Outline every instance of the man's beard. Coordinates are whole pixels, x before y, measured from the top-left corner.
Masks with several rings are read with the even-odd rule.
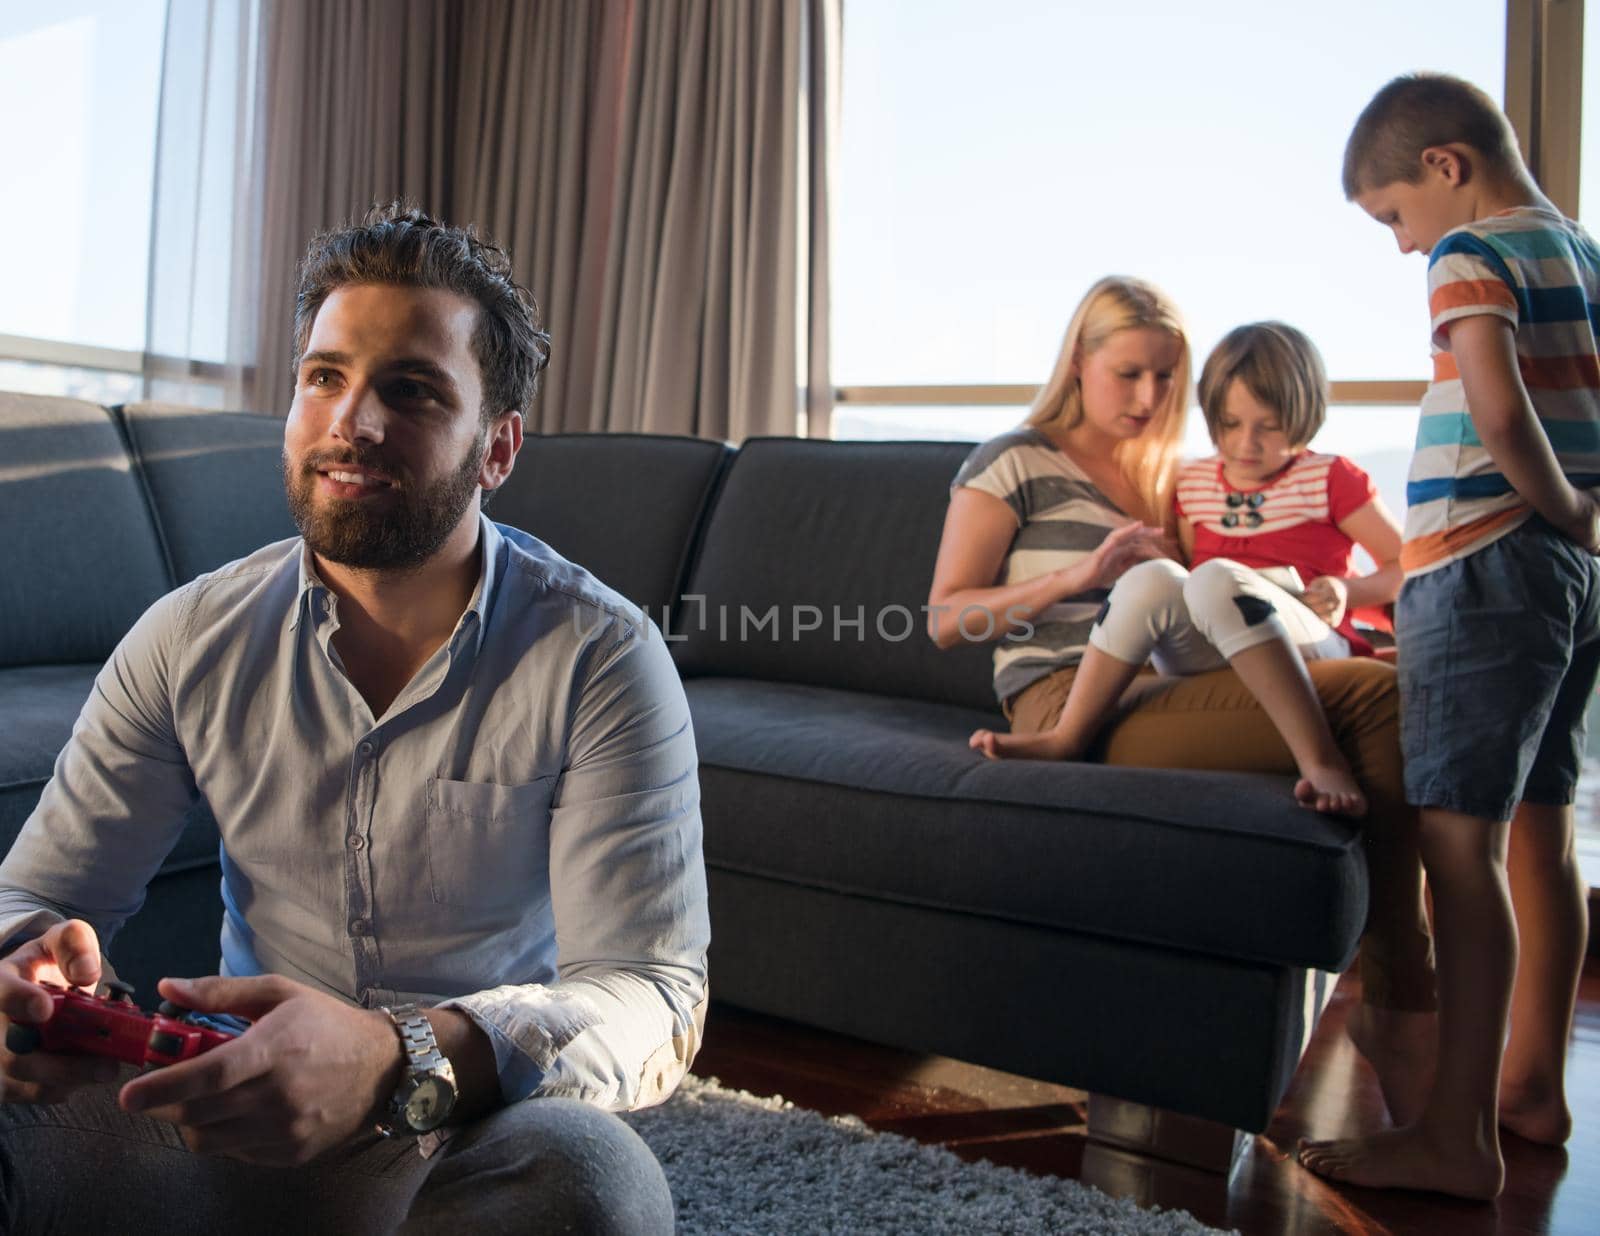
[[[339,455],[326,453],[310,456],[297,470],[285,452],[282,458],[288,507],[307,545],[321,558],[365,571],[415,569],[436,553],[459,523],[478,488],[485,439],[480,436],[456,470],[420,490],[414,487],[409,476],[391,471],[377,450],[358,450]],[[386,500],[326,498],[318,505],[313,498],[319,469],[336,468],[342,464],[369,468],[392,479],[392,498]]]

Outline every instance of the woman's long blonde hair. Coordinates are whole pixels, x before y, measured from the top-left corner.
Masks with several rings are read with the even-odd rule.
[[[1054,370],[1031,405],[1024,424],[1047,431],[1072,429],[1084,418],[1079,370],[1080,362],[1102,346],[1116,331],[1144,327],[1166,331],[1176,337],[1182,346],[1168,398],[1144,433],[1117,446],[1116,459],[1122,473],[1147,508],[1138,514],[1153,525],[1166,526],[1173,523],[1172,498],[1190,388],[1191,362],[1189,344],[1177,306],[1161,291],[1145,281],[1124,276],[1109,276],[1092,285],[1069,321]]]

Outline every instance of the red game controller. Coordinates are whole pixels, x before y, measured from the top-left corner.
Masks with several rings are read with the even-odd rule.
[[[151,1014],[136,1006],[131,986],[115,981],[104,984],[93,996],[49,983],[38,984],[49,992],[53,1007],[49,1018],[36,1024],[11,1023],[6,1034],[6,1047],[17,1055],[39,1050],[69,1054],[97,1054],[138,1066],[163,1066],[189,1059],[230,1041],[241,1032],[246,1022],[193,1013],[163,1000],[158,1012]]]

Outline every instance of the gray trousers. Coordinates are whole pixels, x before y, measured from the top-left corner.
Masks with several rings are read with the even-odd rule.
[[[671,1233],[674,1207],[662,1169],[639,1135],[612,1114],[568,1099],[534,1099],[507,1107],[460,1128],[428,1160],[420,1157],[414,1139],[364,1133],[351,1143],[301,1168],[265,1168],[189,1152],[173,1126],[117,1109],[115,1085],[80,1090],[69,1102],[53,1106],[0,1105],[0,1232],[9,1234],[114,1232],[134,1236],[188,1232],[303,1234],[428,1233]]]

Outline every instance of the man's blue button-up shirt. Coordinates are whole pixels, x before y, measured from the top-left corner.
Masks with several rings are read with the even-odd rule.
[[[223,973],[278,973],[370,1007],[412,1000],[460,1007],[491,1035],[506,1099],[554,1093],[621,1109],[659,1100],[676,1085],[696,1049],[704,1008],[708,935],[696,759],[686,700],[662,638],[642,613],[532,537],[481,518],[481,580],[453,633],[379,718],[347,678],[330,638],[339,627],[338,598],[319,581],[300,539],[278,543],[185,585],[150,607],[104,666],[38,806],[0,868],[0,938],[6,951],[65,915],[87,919],[106,943],[137,908],[198,793],[221,832]]]

